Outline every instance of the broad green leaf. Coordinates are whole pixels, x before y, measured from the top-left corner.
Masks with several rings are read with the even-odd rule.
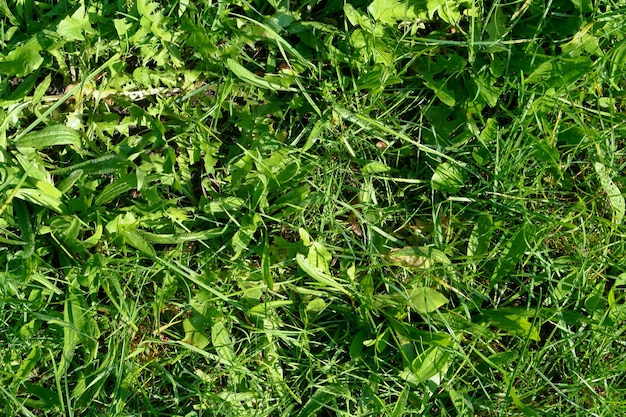
[[[334,394],[323,389],[319,388],[309,399],[302,408],[299,413],[297,417],[311,417],[319,415],[318,411],[322,408],[326,406],[335,396]]]
[[[471,399],[471,397],[464,393],[454,390],[451,385],[446,386],[446,391],[448,394],[456,411],[456,417],[470,417],[474,416],[474,411]]]
[[[135,231],[139,234],[148,242],[152,244],[174,244],[184,242],[202,241],[216,238],[224,235],[226,231],[226,227],[221,229],[209,229],[197,232],[174,234],[157,234],[138,229]]]
[[[50,225],[56,227],[59,237],[71,252],[81,252],[85,249],[81,242],[77,240],[80,230],[80,221],[76,215],[69,218],[59,216],[57,224],[56,220]]]
[[[66,206],[60,199],[61,195],[59,191],[51,185],[42,181],[38,181],[38,189],[24,188],[20,188],[15,195],[15,197],[24,200],[33,204],[41,206],[61,214],[69,212]],[[49,186],[45,186],[46,183]]]
[[[13,384],[20,384],[30,378],[30,374],[35,367],[39,361],[41,357],[41,348],[38,346],[34,346],[28,356],[22,361],[13,378]]]
[[[464,11],[464,14],[469,15],[473,13],[472,8],[473,4],[472,2],[452,0],[427,0],[428,17],[432,19],[436,13],[443,20],[452,25],[458,24],[462,16],[460,8],[463,7]]]
[[[321,271],[326,274],[330,274],[329,265],[333,258],[324,245],[316,241],[310,244],[307,258],[311,266]]]
[[[51,182],[51,177],[46,169],[42,160],[39,155],[28,152],[14,154],[15,158],[19,164],[24,170],[28,177],[37,181]]]
[[[369,332],[368,332],[367,328],[363,328],[353,337],[349,351],[350,359],[357,359],[361,354],[364,345],[363,344],[367,337]]]
[[[477,218],[468,242],[467,257],[479,258],[482,257],[487,251],[491,242],[491,239],[493,231],[493,221],[491,215],[485,213],[478,216]]]
[[[623,76],[623,69],[626,68],[626,40],[622,40],[620,43],[613,47],[609,52],[607,56],[607,60],[610,64],[610,79],[616,79]]]
[[[142,252],[146,255],[153,258],[156,254],[156,252],[152,245],[143,238],[145,237],[134,228],[127,228],[122,234],[124,241]]]
[[[290,209],[297,210],[310,192],[309,187],[304,186],[294,188],[278,197],[273,203],[271,208],[277,211],[276,215],[279,216],[283,215],[283,213]],[[279,206],[289,205],[285,208]]]
[[[156,251],[146,239],[144,234],[137,229],[138,222],[134,215],[130,212],[118,215],[105,226],[108,232],[112,234],[117,238],[121,239],[121,241],[134,247],[150,257],[154,257],[156,255]]]
[[[67,41],[85,41],[84,33],[93,33],[90,23],[88,15],[85,11],[84,6],[80,6],[73,14],[71,17],[69,15],[60,21],[57,27],[57,33]]]
[[[237,357],[233,348],[233,344],[230,335],[230,333],[225,324],[225,319],[221,319],[212,324],[211,331],[211,341],[219,357],[228,363],[232,364],[236,361]]]
[[[20,229],[22,241],[26,244],[22,252],[24,258],[28,258],[33,254],[35,247],[36,234],[31,219],[31,215],[28,207],[26,203],[19,199],[13,200],[14,211],[18,226]]]
[[[85,175],[99,175],[113,173],[127,170],[131,163],[124,158],[118,155],[107,155],[75,164],[71,166],[52,170],[51,173],[55,175],[70,173],[77,170],[82,170]]]
[[[117,179],[106,187],[104,189],[98,196],[95,200],[94,206],[98,206],[103,205],[111,201],[120,195],[129,191],[137,188],[137,177],[136,173],[132,173],[123,176]]]
[[[530,242],[533,242],[534,229],[531,224],[526,224],[520,228],[506,244],[499,258],[494,271],[490,285],[492,287],[498,283],[502,278],[512,271],[522,258],[524,254],[529,248]]]
[[[269,316],[277,309],[281,307],[289,306],[294,304],[292,300],[273,300],[260,303],[248,309],[247,313],[251,315],[260,317],[261,318],[265,318]]]
[[[499,128],[497,120],[494,118],[490,118],[485,121],[485,126],[480,133],[478,138],[483,144],[487,146],[487,145],[491,146],[492,143],[498,139],[498,132]]]
[[[499,352],[493,354],[488,357],[483,357],[482,361],[477,364],[477,369],[481,372],[487,372],[490,368],[499,369],[505,369],[511,364],[515,362],[519,357],[519,353],[515,351],[505,351]]]
[[[366,29],[373,29],[372,23],[367,15],[363,12],[357,9],[350,3],[346,2],[343,8],[344,13],[346,17],[350,23],[355,26],[359,26]]]
[[[48,410],[53,408],[60,409],[60,405],[61,406],[58,393],[49,389],[45,388],[40,385],[26,381],[22,383],[24,390],[38,398],[36,405],[36,409]]]
[[[69,294],[64,303],[64,313],[62,325],[63,329],[63,345],[61,359],[57,369],[56,377],[59,381],[69,368],[73,359],[77,347],[80,341],[78,330],[79,326],[74,323],[74,319],[79,319],[81,313],[77,310],[75,299]]]
[[[552,75],[553,69],[553,65],[551,61],[547,61],[542,63],[531,73],[525,78],[524,82],[528,84],[537,83],[541,81],[549,79]]]
[[[593,3],[589,0],[571,0],[571,1],[578,10],[582,13],[589,13],[593,11],[594,10]]]
[[[46,92],[50,86],[52,78],[49,73],[44,80],[39,82],[33,93],[33,101],[31,105],[39,105]],[[29,77],[33,75],[37,75],[37,73],[32,73]]]
[[[230,58],[229,58],[226,63],[228,67],[238,78],[247,83],[256,87],[264,89],[268,89],[274,91],[291,91],[293,92],[298,91],[297,89],[283,86],[279,84],[271,82],[262,77],[260,77],[253,73],[237,62]]]
[[[426,314],[435,311],[448,302],[448,299],[441,293],[429,287],[417,287],[411,289],[408,295],[409,306],[416,310],[418,313]]]
[[[135,227],[137,220],[133,213],[127,211],[124,215],[120,214],[112,220],[105,226],[107,231],[112,234],[123,234],[124,230],[130,227]]]
[[[417,357],[411,364],[411,373],[408,377],[407,381],[415,384],[419,384],[431,380],[438,384],[440,383],[443,376],[446,372],[450,364],[450,353],[446,352],[443,348],[436,346],[431,346]]]
[[[473,81],[476,85],[478,97],[480,97],[486,103],[491,107],[495,107],[497,105],[500,94],[500,88],[494,86],[496,80],[492,77],[486,74],[478,75],[473,77]]]
[[[233,196],[226,196],[228,197],[218,198],[210,201],[205,209],[209,211],[211,214],[226,213],[231,213],[237,211],[244,206],[245,202],[246,201],[241,198]]]
[[[417,329],[414,324],[406,321],[401,321],[388,314],[386,320],[394,331],[398,333],[398,335],[410,340],[415,341],[419,340],[422,343],[429,345],[433,345],[445,347],[449,347],[452,342],[451,336],[445,333],[439,333],[431,331]]]
[[[375,21],[391,25],[396,25],[402,21],[413,21],[418,19],[425,20],[428,18],[426,6],[426,2],[422,1],[408,0],[375,0],[366,8]]]
[[[407,401],[409,397],[409,393],[412,391],[410,387],[405,387],[399,397],[395,402],[394,408],[389,416],[392,417],[402,417],[408,414],[406,406],[407,406]]]
[[[232,259],[236,259],[243,251],[247,250],[261,222],[261,217],[256,213],[252,216],[245,216],[240,221],[240,226],[231,239],[230,243],[235,253]]]
[[[401,265],[405,267],[411,268],[424,269],[430,267],[431,263],[430,258],[417,248],[408,247],[393,251],[385,255],[386,259],[392,263]]]
[[[205,333],[206,330],[209,323],[207,318],[200,314],[194,314],[192,317],[188,318],[183,321],[183,328],[185,335],[184,342],[201,349],[203,349],[210,344],[209,340]]]
[[[362,171],[363,174],[375,174],[388,172],[392,169],[391,168],[385,164],[380,162],[373,161],[363,166]]]
[[[81,146],[80,134],[75,130],[63,125],[52,125],[38,131],[31,132],[21,137],[14,143],[17,148],[27,148],[41,149],[52,146],[65,145],[73,145],[77,147]]]
[[[574,57],[578,57],[583,53],[602,55],[604,55],[599,45],[599,40],[593,33],[589,33],[595,23],[591,22],[582,27],[579,32],[574,35],[570,41],[561,45],[562,54]]]
[[[444,253],[439,250],[426,246],[420,247],[406,247],[392,250],[383,256],[390,262],[396,264],[409,268],[424,269],[428,268],[435,263],[444,265],[448,265],[450,262]]]
[[[507,33],[507,18],[505,12],[500,8],[495,8],[494,13],[491,14],[491,19],[485,24],[485,28],[487,32],[488,36],[485,40],[491,41],[493,42],[501,40],[503,36]]]
[[[489,319],[492,325],[506,331],[512,335],[530,339],[536,341],[541,341],[538,329],[530,323],[526,317],[527,313],[526,311],[515,314],[513,309],[508,309],[503,311],[497,310],[483,310],[483,312]]]
[[[579,56],[581,57],[561,58],[557,59],[554,64],[555,70],[553,77],[548,84],[549,87],[553,87],[557,90],[562,89],[571,89],[574,84],[575,83],[588,74],[593,62],[588,56]]]
[[[19,336],[25,339],[29,339],[34,337],[36,333],[36,332],[40,327],[40,322],[36,319],[32,319],[27,323],[21,326],[19,330]],[[57,294],[62,294],[62,292],[58,292]]]
[[[430,75],[423,75],[424,80],[427,87],[433,91],[439,100],[443,103],[449,107],[453,107],[456,103],[455,93],[452,89],[451,91],[446,84],[446,79],[436,80]]]
[[[599,284],[597,284],[585,300],[585,308],[588,313],[592,314],[598,311],[603,311],[606,309],[607,305],[606,299],[604,295],[605,286],[603,282]]]
[[[39,53],[40,47],[37,43],[27,42],[26,44],[19,46],[4,57],[0,57],[0,74],[5,74],[11,76],[23,77],[33,72],[39,68],[43,62],[43,58]]]
[[[437,167],[431,179],[431,182],[433,189],[451,194],[456,194],[465,184],[467,180],[467,176],[465,171],[459,167],[448,162],[444,162]]]
[[[296,256],[296,261],[299,267],[308,275],[324,287],[338,291],[350,296],[352,294],[339,281],[330,275],[325,273],[319,269],[313,266],[307,258],[299,252]]]
[[[539,161],[551,163],[558,169],[560,162],[560,154],[556,146],[549,143],[543,140],[537,140],[532,144],[533,150],[533,156]]]
[[[319,313],[325,309],[327,305],[325,301],[321,298],[317,297],[307,303],[306,310],[308,312]]]
[[[300,238],[302,242],[305,246],[307,246],[311,245],[312,240],[310,234],[304,228],[300,227],[298,230]]]
[[[613,211],[613,222],[618,225],[622,223],[625,213],[626,207],[626,203],[620,190],[611,179],[611,174],[601,162],[595,162],[594,166],[596,173],[599,177],[600,183],[608,198]]]

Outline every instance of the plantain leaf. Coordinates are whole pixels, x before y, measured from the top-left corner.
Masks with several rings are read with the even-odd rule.
[[[29,147],[30,148],[41,149],[52,146],[65,145],[73,145],[77,147],[81,145],[80,134],[75,130],[64,125],[52,125],[38,131],[28,133],[15,141],[15,146],[19,148]]]

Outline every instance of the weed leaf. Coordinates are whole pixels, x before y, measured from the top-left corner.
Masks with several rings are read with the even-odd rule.
[[[450,354],[438,346],[431,346],[412,361],[411,366],[411,374],[407,381],[417,384],[423,383],[437,376],[441,377],[447,371],[449,364]],[[438,377],[436,382],[441,381]]]
[[[81,6],[75,11],[71,17],[69,16],[60,21],[57,27],[57,33],[63,37],[66,41],[85,41],[84,33],[91,33],[92,31],[88,16],[85,12],[84,6]]]
[[[506,244],[504,249],[496,264],[490,285],[492,287],[498,283],[505,276],[511,272],[522,258],[525,252],[529,249],[529,245],[533,238],[534,232],[532,225],[526,224],[520,228]]]
[[[452,164],[449,162],[444,162],[437,167],[431,179],[431,182],[433,189],[450,194],[457,194],[465,184],[467,180],[466,172],[457,166]]]
[[[267,89],[273,91],[298,91],[297,89],[285,87],[279,84],[269,81],[264,78],[260,77],[253,73],[237,62],[229,58],[227,61],[227,65],[230,70],[239,78],[243,81],[249,84],[263,89]]]
[[[608,198],[613,211],[613,222],[618,225],[622,223],[625,214],[626,204],[623,196],[620,190],[611,179],[610,171],[608,171],[602,162],[595,162],[594,166],[596,173],[599,177],[600,183]]]
[[[417,287],[412,289],[409,294],[409,305],[421,314],[431,313],[447,303],[448,299],[441,293],[429,287]]]
[[[52,125],[38,131],[28,133],[15,141],[15,146],[18,148],[33,148],[37,150],[52,146],[65,145],[72,145],[79,147],[81,143],[79,133],[75,130],[63,125]]]
[[[485,213],[478,216],[478,217],[468,241],[467,256],[474,258],[481,258],[487,251],[490,244],[493,231],[493,220],[490,214]]]
[[[526,311],[521,311],[520,314],[515,314],[515,309],[508,309],[504,311],[499,310],[483,310],[483,314],[488,317],[492,325],[506,331],[512,335],[530,339],[534,341],[540,341],[539,330],[529,322],[526,316]]]
[[[33,42],[27,42],[26,44],[19,46],[4,57],[0,57],[0,74],[5,74],[11,76],[23,77],[33,72],[39,68],[44,61],[43,57],[39,54],[39,45]]]
[[[211,342],[219,357],[227,363],[232,364],[236,361],[237,357],[234,350],[230,334],[225,324],[225,319],[220,319],[213,323],[211,330]]]
[[[319,284],[323,287],[337,291],[341,292],[351,297],[351,293],[345,288],[345,286],[338,282],[335,278],[312,265],[307,257],[306,257],[300,253],[296,255],[296,261],[299,267],[309,276],[315,280]]]

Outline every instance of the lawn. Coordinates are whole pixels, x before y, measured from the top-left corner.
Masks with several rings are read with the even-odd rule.
[[[626,186],[626,2],[622,0],[372,0],[205,0],[201,1],[101,0],[4,0],[0,2],[0,408],[6,416],[618,416],[626,410],[626,239],[624,190]]]

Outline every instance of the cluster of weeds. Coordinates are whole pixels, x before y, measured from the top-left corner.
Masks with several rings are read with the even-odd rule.
[[[8,415],[312,416],[317,415],[614,415],[623,409],[625,304],[624,177],[626,6],[622,1],[591,1],[351,0],[88,1],[84,2],[11,0],[0,2],[0,348],[0,408]]]

